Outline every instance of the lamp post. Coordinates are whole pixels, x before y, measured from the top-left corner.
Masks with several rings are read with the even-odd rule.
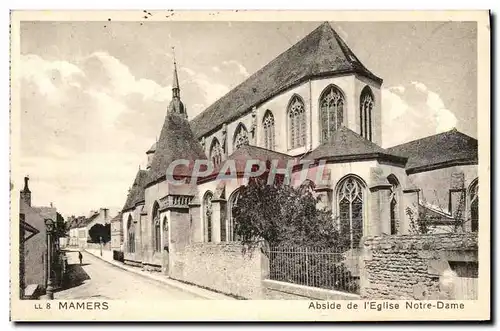
[[[101,235],[99,240],[100,246],[100,255],[102,258],[102,248],[103,240],[102,242],[102,237]]]
[[[47,238],[47,265],[48,277],[47,282],[46,295],[47,299],[52,300],[53,300],[54,295],[53,294],[54,287],[53,289],[52,270],[52,235],[54,228],[54,224],[53,220],[49,219],[45,219],[46,230]]]

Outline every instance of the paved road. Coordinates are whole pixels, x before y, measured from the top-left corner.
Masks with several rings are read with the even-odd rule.
[[[80,267],[77,252],[67,252],[69,268],[69,274],[71,282],[70,288],[58,292],[54,294],[54,299],[66,300],[101,299],[107,300],[146,299],[152,300],[203,299],[191,293],[188,293],[176,288],[168,286],[140,276],[114,266],[88,253],[83,252],[83,263]]]

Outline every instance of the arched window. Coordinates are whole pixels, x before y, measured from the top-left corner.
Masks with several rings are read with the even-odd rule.
[[[222,154],[223,154],[221,146],[217,138],[213,138],[210,149],[210,150],[209,156],[215,168],[216,167],[222,162]]]
[[[240,123],[237,128],[235,132],[233,143],[233,150],[237,150],[239,148],[244,145],[248,145],[249,143],[248,132],[246,128],[243,124]]]
[[[205,236],[205,240],[208,242],[212,242],[212,201],[213,195],[209,190],[205,195],[203,201],[203,205],[204,211],[203,209],[204,220]]]
[[[344,96],[341,90],[334,86],[330,85],[322,92],[320,100],[320,109],[321,141],[324,142],[328,141],[331,136],[336,130],[340,128],[343,123],[344,109],[345,99],[344,101]]]
[[[165,246],[168,252],[169,240],[169,231],[168,220],[166,216],[163,219],[163,236],[164,248]]]
[[[347,244],[350,248],[357,248],[363,235],[363,213],[364,185],[355,176],[349,176],[341,181],[338,190],[337,197],[340,226],[340,231],[342,238],[346,240]]]
[[[471,185],[469,189],[470,212],[471,231],[473,232],[477,232],[478,230],[479,215],[478,206],[478,198],[479,200],[478,191],[479,187],[478,184],[478,180],[476,179]]]
[[[264,116],[263,120],[264,140],[264,144],[265,148],[270,150],[274,150],[275,138],[275,128],[274,117],[271,111],[267,110]]]
[[[390,175],[387,179],[390,184],[391,184],[391,188],[389,200],[390,204],[390,227],[391,235],[397,234],[399,229],[399,201],[400,197],[399,193],[400,187],[399,182],[394,175]]]
[[[160,223],[159,206],[158,202],[155,202],[153,206],[152,217],[153,215],[153,243],[154,251],[156,252],[160,252],[161,250],[161,227]]]
[[[240,194],[240,190],[238,189],[232,193],[230,197],[227,205],[228,209],[227,213],[228,215],[228,241],[239,241],[241,238],[235,234],[235,224],[233,212],[234,209],[237,205]]]
[[[306,142],[306,119],[304,103],[298,95],[294,95],[290,101],[288,107],[288,125],[289,143],[290,149],[305,146]]]
[[[371,141],[372,141],[372,112],[374,105],[374,97],[372,91],[367,85],[361,92],[360,101],[360,118],[361,136]]]
[[[129,215],[127,223],[127,251],[130,253],[135,253],[135,225],[134,223],[131,215]]]

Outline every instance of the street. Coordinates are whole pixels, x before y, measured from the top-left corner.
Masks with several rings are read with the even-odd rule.
[[[164,300],[198,300],[203,298],[170,286],[140,276],[114,266],[88,253],[83,252],[83,262],[81,267],[79,264],[77,252],[67,252],[69,273],[70,281],[69,288],[59,291],[54,294],[54,299],[59,300],[77,300],[94,299],[117,300],[133,299]]]

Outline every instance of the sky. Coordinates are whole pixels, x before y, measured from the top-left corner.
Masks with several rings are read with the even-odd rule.
[[[121,208],[138,169],[146,166],[146,152],[159,135],[170,99],[173,67],[173,46],[178,67],[182,98],[190,119],[316,28],[323,22],[21,22],[21,172],[30,177],[33,206],[54,204],[63,216],[87,214],[104,206],[116,214]],[[455,128],[477,139],[477,31],[475,22],[329,22],[367,68],[382,79],[382,147],[388,147]]]

